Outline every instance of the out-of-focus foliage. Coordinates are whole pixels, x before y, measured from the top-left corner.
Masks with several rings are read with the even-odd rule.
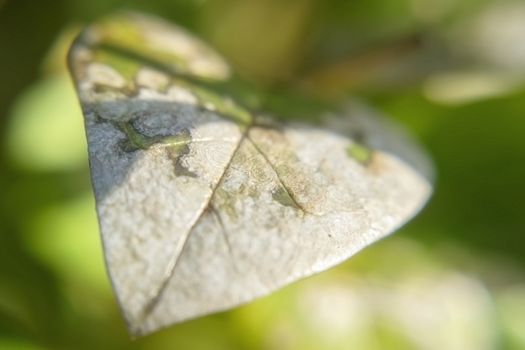
[[[0,243],[0,349],[474,349],[525,349],[525,6],[521,0],[429,0],[313,1],[250,0],[54,1],[1,0],[0,5]],[[129,340],[105,274],[89,180],[82,120],[65,67],[64,54],[77,28],[100,15],[118,9],[136,9],[155,13],[182,24],[212,43],[233,62],[244,76],[267,92],[292,91],[295,95],[322,97],[333,104],[351,96],[359,98],[407,126],[428,149],[436,164],[438,176],[436,194],[424,212],[397,234],[378,243],[341,266],[238,309],[181,324],[134,342]],[[288,102],[279,100],[280,109]]]

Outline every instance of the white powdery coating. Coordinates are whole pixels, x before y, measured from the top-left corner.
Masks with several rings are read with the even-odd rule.
[[[222,173],[233,153],[241,135],[236,125],[217,122],[212,126],[193,127],[192,133],[200,136],[191,143],[190,152],[182,159],[187,169],[195,174],[195,177],[175,176],[173,160],[168,157],[165,146],[157,145],[146,151],[136,151],[133,156],[106,145],[94,146],[95,140],[102,138],[114,127],[107,124],[105,128],[93,127],[88,133],[92,163],[93,180],[96,188],[98,213],[106,252],[106,258],[113,284],[130,325],[141,321],[143,312],[148,303],[155,295],[165,279],[183,241],[205,208]],[[110,177],[122,174],[120,179],[111,186],[102,182]],[[210,129],[221,134],[221,139],[208,134]],[[215,152],[209,153],[210,147]]]
[[[87,74],[86,81],[90,81],[93,85],[98,84],[109,86],[109,87],[120,88],[125,87],[126,81],[117,71],[110,67],[106,65],[95,62],[89,65],[87,69]]]
[[[355,141],[340,128],[336,131],[299,125],[281,125],[278,129],[241,126],[199,105],[197,98],[185,85],[172,81],[167,74],[148,68],[141,68],[132,81],[128,81],[111,67],[98,63],[82,44],[75,44],[71,57],[86,121],[92,176],[108,271],[131,333],[146,334],[173,323],[233,307],[254,299],[298,279],[326,269],[346,259],[370,243],[390,233],[414,215],[426,201],[431,191],[431,185],[418,166],[419,151],[411,145],[407,148],[403,139],[373,123],[357,130],[380,149],[374,151],[369,163],[363,164],[349,156],[348,149]],[[167,48],[193,62],[195,72],[208,76],[225,77],[223,61],[215,56],[206,46],[183,31],[151,18],[133,15],[135,24],[143,28],[150,45]],[[404,160],[405,150],[415,154]]]
[[[274,165],[283,154],[283,147],[294,151],[298,159],[290,164],[290,174],[282,173],[278,175],[249,141],[243,141],[211,202],[220,219],[208,212],[203,215],[191,234],[167,287],[163,298],[139,329],[146,333],[175,322],[236,306],[268,293],[299,278],[324,270],[346,259],[367,245],[393,231],[418,211],[432,190],[426,180],[395,157],[383,153],[375,154],[375,163],[367,168],[348,157],[345,150],[352,142],[330,132],[300,127],[289,127],[284,130],[285,137],[279,141],[272,137],[273,143],[266,148],[261,140],[268,131],[251,129],[250,137]],[[300,187],[306,180],[309,187],[295,193],[297,202],[310,212],[282,204],[273,198],[276,189],[284,185],[291,189]]]
[[[144,87],[153,90],[158,91],[162,91],[169,83],[169,77],[164,73],[154,69],[148,67],[144,67],[139,70],[137,74],[135,79],[138,86]]]
[[[79,85],[80,95],[84,104],[92,176],[97,202],[97,208],[106,256],[106,261],[113,285],[130,327],[142,322],[144,310],[163,284],[182,247],[187,235],[206,207],[216,186],[241,139],[241,132],[238,126],[212,112],[200,111],[192,102],[193,93],[173,85],[165,93],[147,88],[155,83],[143,84],[136,97],[114,99],[115,91],[96,92],[94,88],[100,81],[100,77],[87,74],[85,80]],[[168,145],[156,144],[145,150],[123,151],[121,143],[128,141],[125,133],[112,122],[125,122],[133,119],[133,125],[140,134],[151,137],[188,134],[191,141],[186,154],[182,155],[178,161],[195,176],[176,176],[175,161],[168,156]],[[87,69],[96,66],[97,70],[105,74],[112,69],[101,64],[89,63]],[[144,73],[141,80],[149,75]]]

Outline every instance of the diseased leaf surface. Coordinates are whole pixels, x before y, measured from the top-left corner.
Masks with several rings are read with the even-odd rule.
[[[231,69],[220,56],[184,30],[155,18],[134,14],[125,14],[105,19],[85,30],[70,50],[70,64],[84,113],[93,182],[108,271],[131,332],[136,335],[146,334],[173,323],[236,306],[268,293],[295,280],[326,269],[346,259],[367,245],[394,230],[416,213],[432,191],[423,166],[425,158],[410,144],[372,122],[351,114],[344,122],[336,118],[337,128],[277,122],[262,113],[254,113],[240,102],[242,98],[226,95],[213,87],[227,84],[232,75]]]

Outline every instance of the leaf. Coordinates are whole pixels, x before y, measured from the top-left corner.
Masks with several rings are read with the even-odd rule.
[[[85,118],[92,177],[107,266],[118,299],[132,334],[143,335],[173,323],[233,307],[269,293],[300,278],[322,271],[343,261],[367,245],[393,231],[417,212],[429,196],[432,187],[424,172],[425,159],[415,147],[394,132],[383,130],[381,124],[368,116],[369,111],[359,110],[345,119],[326,116],[317,119],[326,126],[278,121],[261,112],[256,113],[244,106],[233,92],[225,93],[235,80],[230,68],[218,54],[184,30],[152,17],[128,13],[108,18],[86,29],[70,49],[70,64]]]

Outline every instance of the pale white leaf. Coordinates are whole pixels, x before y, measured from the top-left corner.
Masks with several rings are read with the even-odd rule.
[[[231,70],[221,57],[187,32],[155,18],[134,14],[124,14],[101,21],[83,32],[70,50],[70,63],[85,118],[93,185],[109,274],[130,330],[135,335],[146,334],[176,322],[231,308],[269,293],[291,282],[324,270],[343,261],[374,241],[392,232],[415,214],[426,201],[431,191],[426,159],[413,144],[360,109],[351,108],[344,119],[327,114],[315,126],[293,122],[278,122],[265,114],[252,112],[234,97],[219,93],[213,87],[229,80]]]

